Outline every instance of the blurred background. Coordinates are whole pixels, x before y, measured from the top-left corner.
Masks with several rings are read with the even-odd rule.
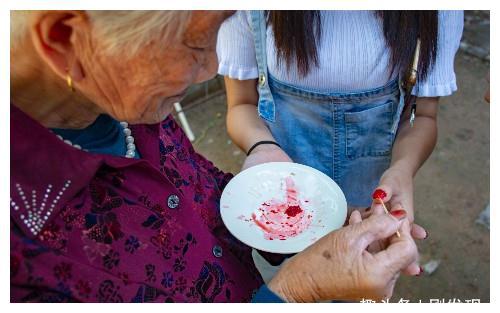
[[[489,173],[490,121],[489,106],[483,98],[488,85],[486,78],[489,72],[490,11],[466,11],[462,41],[455,60],[455,70],[457,77],[458,91],[451,96],[441,99],[438,118],[439,136],[436,148],[415,179],[415,221],[428,230],[429,238],[418,244],[425,273],[420,277],[403,277],[399,280],[391,303],[402,299],[414,302],[490,301],[490,269],[489,194],[490,194]],[[222,76],[192,87],[187,97],[182,101],[183,111],[195,137],[193,141],[196,149],[223,170],[237,174],[246,155],[229,140],[225,127],[226,100]]]

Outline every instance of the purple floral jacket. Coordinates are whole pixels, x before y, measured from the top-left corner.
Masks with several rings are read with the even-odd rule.
[[[219,211],[219,201],[222,190],[232,176],[216,169],[212,163],[196,153],[181,129],[171,116],[160,124],[131,126],[141,156],[140,160],[84,152],[62,142],[55,135],[11,104],[11,148],[10,207],[11,225],[10,234],[11,302],[248,302],[262,281],[251,260],[251,249],[234,238],[223,225]]]

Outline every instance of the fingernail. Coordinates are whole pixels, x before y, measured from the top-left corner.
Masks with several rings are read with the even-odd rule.
[[[424,238],[424,240],[428,238],[429,236],[429,232],[426,230],[425,229],[426,235]]]
[[[393,210],[395,211],[390,211],[390,214],[394,216],[396,218],[400,220],[404,218],[405,216],[406,218],[407,212],[404,210]]]
[[[420,266],[419,265],[419,270],[420,270],[418,274],[415,276],[420,277],[423,273],[424,271],[422,267]]]
[[[384,199],[387,195],[387,193],[383,190],[381,189],[377,189],[373,192],[372,197],[374,199]]]

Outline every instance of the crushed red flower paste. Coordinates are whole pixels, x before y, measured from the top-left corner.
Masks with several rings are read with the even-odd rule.
[[[285,200],[272,199],[262,203],[258,210],[258,214],[252,213],[252,221],[264,231],[264,235],[266,239],[271,240],[277,239],[282,240],[296,236],[301,233],[309,227],[312,221],[312,216],[311,212],[307,213],[298,197],[298,192],[291,177],[285,178],[286,190],[286,195]],[[306,199],[305,203],[309,202]]]

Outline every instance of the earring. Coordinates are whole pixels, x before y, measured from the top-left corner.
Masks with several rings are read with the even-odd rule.
[[[66,75],[66,81],[69,88],[72,92],[75,92],[75,89],[74,88],[72,79],[68,69],[66,69],[67,74]]]

